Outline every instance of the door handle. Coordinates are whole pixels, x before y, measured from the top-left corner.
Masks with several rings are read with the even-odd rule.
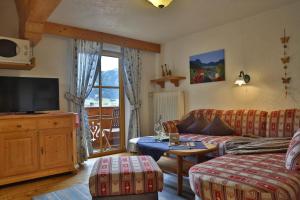
[[[44,150],[42,146],[41,149],[41,154],[44,154]]]

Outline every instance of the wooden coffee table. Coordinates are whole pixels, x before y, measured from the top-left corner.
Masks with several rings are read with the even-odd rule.
[[[197,159],[197,163],[199,163],[204,160],[206,154],[212,152],[217,151],[217,146],[212,144],[202,143],[208,148],[206,149],[199,149],[177,150],[169,150],[166,154],[166,155],[170,155],[171,154],[176,156],[176,158],[172,158],[167,156],[162,156],[157,162],[158,164],[164,172],[177,174],[178,181],[177,184],[177,195],[181,195],[182,192],[183,176],[187,176],[188,178],[188,171],[192,166],[196,164],[196,163],[189,162],[184,160],[183,157],[188,156],[195,156]],[[140,138],[133,138],[128,142],[132,145],[136,146],[136,144],[139,139]],[[138,152],[136,148],[134,152]]]
[[[176,155],[176,159],[165,156],[161,157],[157,162],[158,164],[164,172],[170,172],[176,174],[177,174],[177,180],[178,178],[177,187],[177,195],[181,195],[182,192],[183,176],[188,176],[188,172],[189,168],[196,164],[195,163],[184,161],[183,157],[188,156],[195,156],[197,159],[197,163],[200,163],[202,159],[203,160],[205,155],[208,153],[213,152],[217,150],[217,146],[212,144],[208,144],[204,143],[204,145],[208,148],[206,149],[199,149],[179,150],[170,150],[166,153]]]

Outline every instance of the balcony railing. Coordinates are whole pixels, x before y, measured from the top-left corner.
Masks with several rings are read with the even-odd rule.
[[[119,107],[101,107],[103,108],[95,107],[87,107],[86,110],[88,115],[89,123],[89,128],[91,136],[91,140],[94,154],[108,151],[120,149],[120,138],[119,115]]]

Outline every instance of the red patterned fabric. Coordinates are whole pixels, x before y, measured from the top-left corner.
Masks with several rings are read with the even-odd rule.
[[[223,114],[222,118],[229,126],[234,127],[235,119],[235,111],[233,110],[227,110],[229,111],[224,111]]]
[[[269,118],[267,130],[267,137],[292,137],[298,128],[300,128],[300,110],[298,109],[290,109],[286,110],[283,110],[273,111],[269,114]]]
[[[222,120],[223,120],[232,128],[236,131],[236,135],[240,136],[243,135],[252,135],[266,137],[267,119],[268,112],[264,111],[256,110],[229,110],[223,111],[225,110],[205,109],[197,109],[199,110],[194,110],[189,113],[193,114],[195,118],[197,118],[202,114],[210,121],[212,121],[216,115],[221,116]],[[173,132],[176,129],[172,129]]]
[[[234,127],[236,132],[236,136],[237,134],[238,136],[242,135],[242,131],[244,119],[244,114],[245,110],[238,110],[236,111],[235,112],[235,118]]]
[[[223,120],[232,128],[236,131],[236,135],[240,136],[241,135],[253,135],[265,137],[266,135],[267,118],[268,112],[264,111],[256,110],[231,110],[223,111],[225,110],[205,109],[198,109],[190,112],[196,117],[198,117],[202,114],[209,120],[211,121],[214,117],[218,115],[222,117],[222,121]]]
[[[266,136],[266,134],[267,118],[268,112],[264,111],[256,110],[229,110],[223,112],[222,119],[237,132],[236,133],[235,135],[252,135],[264,137]]]
[[[225,155],[225,143],[235,137],[236,136],[212,136],[196,134],[183,134],[179,137],[183,138],[188,139],[195,141],[201,141],[205,143],[213,144],[218,146],[218,152],[215,152],[218,154],[213,154],[213,156],[218,156]]]
[[[246,135],[252,135],[264,137],[266,136],[267,126],[267,122],[268,112],[264,111],[256,110],[231,110],[223,111],[225,110],[205,109],[197,109],[199,110],[194,110],[188,113],[194,115],[195,118],[199,118],[202,113],[209,121],[213,120],[216,115],[221,116],[222,120],[224,120],[229,126],[235,130],[237,136]],[[178,132],[176,125],[178,122],[178,120],[163,122],[163,127],[167,133],[171,133]]]
[[[190,113],[194,115],[195,118],[199,118],[203,113],[203,116],[207,118],[210,121],[212,121],[216,115],[217,113],[218,112],[214,109],[197,109],[199,110],[194,110],[190,112]],[[218,113],[220,112],[219,110]]]
[[[203,200],[300,200],[300,172],[288,170],[285,167],[285,154],[267,154],[245,155],[232,155],[228,154],[194,166],[189,170],[189,178],[191,187],[195,194]]]
[[[172,121],[167,121],[162,123],[164,129],[166,133],[178,133],[178,129],[177,126],[176,126],[179,121],[180,120],[170,120]]]
[[[163,190],[163,174],[161,170],[157,164],[152,157],[148,156],[122,156],[120,157],[103,157],[98,159],[94,165],[89,180],[89,186],[92,197],[110,196],[119,195],[126,195],[147,193],[151,193]]]
[[[286,158],[285,165],[287,169],[292,170],[296,170],[300,171],[300,129],[298,129],[298,130],[293,137],[290,143],[288,150],[286,154]]]
[[[253,135],[257,136],[264,137],[266,136],[267,120],[267,118],[268,112],[264,111],[254,110],[248,110],[243,112],[243,116],[241,117],[242,121],[242,127],[241,131],[242,135]]]

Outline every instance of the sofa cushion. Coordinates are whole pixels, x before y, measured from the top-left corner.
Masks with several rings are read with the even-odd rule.
[[[231,127],[236,131],[235,135],[243,136],[246,135],[251,135],[264,137],[266,136],[267,116],[268,112],[264,111],[256,110],[228,110],[223,113],[223,120]]]
[[[187,132],[186,130],[195,120],[194,116],[192,115],[188,115],[187,117],[179,121],[177,125],[176,126],[178,130],[179,133]]]
[[[210,120],[211,122],[212,118],[213,120],[216,114],[216,110],[214,109],[196,109],[198,110],[194,110],[190,112],[195,118],[200,118],[202,114],[209,122]]]
[[[292,137],[293,135],[300,126],[300,110],[298,109],[288,109],[286,110],[279,110],[270,112],[269,117],[267,131],[267,137]]]
[[[298,129],[298,130],[293,137],[291,141],[286,155],[286,159],[285,164],[287,169],[292,170],[300,170],[300,129]]]
[[[163,185],[163,174],[161,170],[157,164],[152,157],[148,156],[123,156],[119,157],[115,156],[111,156],[109,157],[102,157],[97,160],[94,165],[89,179],[89,186],[92,197],[99,197],[121,195],[127,195],[147,193],[151,193],[155,192],[162,191]]]
[[[266,134],[267,126],[268,112],[259,110],[246,110],[242,109],[238,110],[227,110],[205,109],[198,109],[192,111],[187,114],[187,116],[193,115],[195,119],[198,118],[202,115],[210,121],[211,121],[217,116],[221,116],[221,119],[227,123],[235,131],[235,135],[241,136],[242,135],[252,135],[264,137],[268,134]],[[167,133],[172,132],[178,132],[176,125],[178,121],[174,120],[175,121],[169,121],[163,123],[164,128]],[[299,119],[298,124],[299,126]]]
[[[290,171],[285,168],[285,154],[267,154],[245,155],[234,155],[228,154],[194,166],[189,171],[189,178],[191,187],[194,193],[203,200],[210,200],[214,199],[223,200],[233,199],[270,200],[299,200],[300,194],[300,173],[295,171]]]
[[[199,134],[202,134],[202,130],[209,124],[209,121],[202,115],[198,118],[194,119],[194,122],[186,128],[183,132]]]
[[[216,116],[211,123],[206,126],[202,131],[202,134],[206,135],[219,136],[223,136],[234,135],[235,131],[231,128],[218,116]]]
[[[251,135],[263,137],[266,137],[267,119],[268,112],[264,111],[256,110],[247,110],[244,114],[245,122],[243,123],[242,134],[243,135]]]
[[[264,111],[256,110],[247,110],[243,109],[235,110],[227,110],[205,109],[198,109],[190,112],[192,114],[196,117],[200,116],[202,114],[210,121],[212,121],[215,117],[216,116],[221,116],[222,120],[223,120],[235,131],[235,135],[241,136],[242,135],[252,135],[264,137],[266,136],[267,122],[267,120],[268,112]]]
[[[176,126],[179,122],[179,120],[169,120],[171,121],[166,121],[162,123],[164,130],[167,134],[170,133],[177,133],[179,132],[177,126]]]

